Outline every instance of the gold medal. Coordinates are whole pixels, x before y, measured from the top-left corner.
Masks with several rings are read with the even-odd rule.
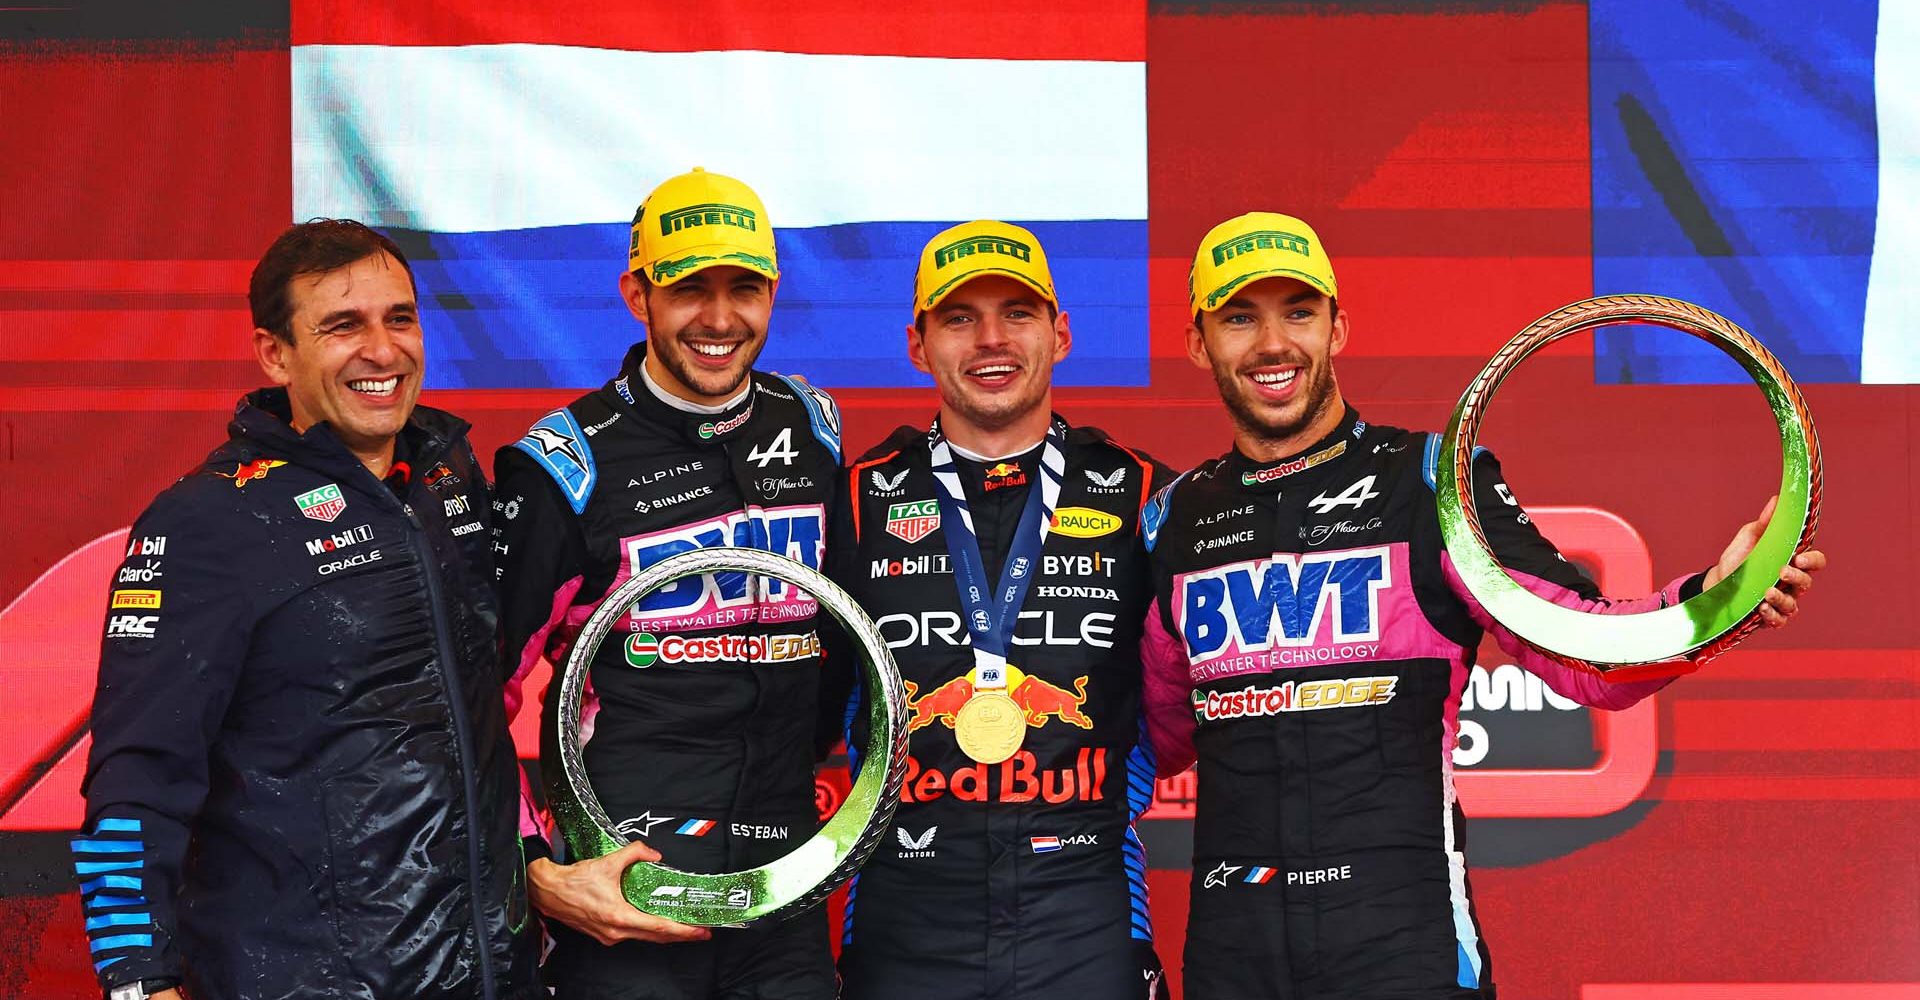
[[[1026,729],[1025,714],[1004,690],[976,691],[956,714],[954,729],[958,745],[972,759],[983,764],[995,764],[1010,758],[1022,745]]]

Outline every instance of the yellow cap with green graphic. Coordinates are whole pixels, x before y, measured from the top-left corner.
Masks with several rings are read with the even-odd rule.
[[[774,236],[764,205],[752,189],[739,180],[697,168],[667,180],[654,189],[641,204],[633,220],[627,267],[657,286],[667,285],[706,268],[725,265],[744,267],[777,281],[779,275]]]
[[[996,274],[1010,277],[1033,289],[1055,308],[1059,308],[1046,255],[1034,234],[1020,226],[992,220],[978,220],[950,227],[933,237],[922,250],[915,278],[914,316],[932,309],[949,293],[974,277]]]
[[[1225,305],[1235,290],[1255,280],[1273,277],[1293,278],[1309,284],[1333,299],[1339,294],[1331,262],[1316,232],[1306,222],[1291,216],[1268,212],[1250,212],[1217,225],[1201,241],[1190,272],[1189,287],[1191,314],[1214,311]]]

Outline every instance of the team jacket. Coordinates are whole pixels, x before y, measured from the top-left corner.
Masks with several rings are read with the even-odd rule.
[[[152,977],[184,978],[194,998],[497,998],[527,996],[536,982],[514,808],[517,767],[501,707],[486,484],[465,438],[465,421],[418,406],[396,449],[411,471],[401,495],[374,477],[323,423],[300,435],[289,426],[286,392],[271,388],[245,398],[230,425],[230,440],[157,498],[137,522],[112,586],[93,715],[84,830],[73,843],[93,959],[105,987]]]
[[[1132,997],[1147,996],[1158,975],[1145,894],[1144,854],[1130,822],[1150,802],[1154,765],[1141,733],[1138,639],[1150,592],[1138,515],[1163,467],[1087,428],[1067,432],[1065,476],[1055,514],[1012,640],[1008,693],[1028,714],[1024,746],[1001,765],[978,765],[957,748],[954,715],[971,694],[972,654],[936,500],[927,431],[903,426],[850,470],[833,571],[875,621],[897,660],[909,697],[910,757],[893,830],[857,877],[848,906],[841,968],[848,1000],[901,997],[946,998]],[[1038,487],[1039,447],[1021,458],[988,465],[956,458],[989,580],[998,580],[1029,490]]]
[[[1366,425],[1351,409],[1334,433],[1297,456],[1261,465],[1235,452],[1197,467],[1153,500],[1145,515],[1157,596],[1144,649],[1151,730],[1164,774],[1180,771],[1199,755],[1199,781],[1186,982],[1191,997],[1400,996],[1491,995],[1488,959],[1466,881],[1451,767],[1462,691],[1484,630],[1492,629],[1502,648],[1563,696],[1603,710],[1625,708],[1667,682],[1614,683],[1559,664],[1524,646],[1489,617],[1458,577],[1441,541],[1434,489],[1439,436]],[[1540,535],[1511,493],[1490,453],[1475,456],[1474,488],[1487,539],[1502,564],[1529,588],[1563,605],[1607,613],[1640,612],[1681,599],[1681,581],[1641,601],[1608,601]]]
[[[542,768],[549,786],[564,779],[557,755],[557,682],[578,631],[608,592],[641,569],[669,556],[701,547],[736,546],[779,552],[815,569],[822,568],[827,514],[839,467],[839,419],[831,398],[805,384],[755,372],[746,398],[725,413],[702,415],[676,410],[653,395],[641,381],[645,344],[631,350],[617,379],[540,419],[520,441],[498,452],[497,552],[501,564],[506,646],[517,665],[509,712],[517,709],[519,682],[545,655],[556,669],[543,715]],[[781,856],[814,833],[813,744],[820,663],[814,599],[782,582],[722,574],[682,579],[654,593],[617,625],[589,668],[583,759],[596,793],[612,820],[662,853],[665,863],[697,871],[740,870]],[[521,819],[530,852],[546,849],[530,804]]]

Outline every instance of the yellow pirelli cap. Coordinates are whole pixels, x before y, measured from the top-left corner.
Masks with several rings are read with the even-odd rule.
[[[1058,303],[1047,258],[1035,234],[1019,226],[993,220],[979,220],[956,225],[937,234],[923,248],[916,273],[914,316],[934,308],[944,297],[970,279],[985,275],[1004,275],[1029,286],[1057,309]]]
[[[779,276],[774,236],[764,205],[752,189],[739,180],[698,168],[666,180],[653,190],[641,204],[633,220],[627,267],[660,287],[709,267],[725,265],[744,267],[775,281]]]
[[[1250,212],[1217,225],[1201,241],[1190,272],[1189,291],[1192,314],[1219,310],[1231,297],[1233,292],[1247,283],[1269,277],[1294,278],[1315,287],[1332,299],[1337,297],[1337,286],[1331,263],[1316,232],[1302,220],[1278,213]]]

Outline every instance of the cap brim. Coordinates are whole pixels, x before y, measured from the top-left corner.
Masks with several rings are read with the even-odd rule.
[[[772,281],[779,278],[778,262],[771,256],[761,256],[749,253],[730,243],[692,247],[670,260],[656,261],[643,266],[640,273],[656,286],[670,285],[690,275],[709,268],[720,266],[740,267],[760,274]]]
[[[924,302],[916,302],[916,316],[937,307],[941,301],[968,282],[977,278],[991,276],[1001,276],[1010,278],[1033,290],[1058,310],[1058,302],[1053,292],[1043,286],[1030,276],[1010,269],[993,267],[988,267],[964,273],[956,276],[926,296]]]
[[[1292,268],[1277,267],[1261,269],[1235,276],[1193,303],[1196,312],[1213,312],[1223,308],[1230,299],[1230,293],[1247,284],[1270,278],[1290,278],[1308,284],[1331,298],[1336,296],[1336,292],[1318,275]]]

